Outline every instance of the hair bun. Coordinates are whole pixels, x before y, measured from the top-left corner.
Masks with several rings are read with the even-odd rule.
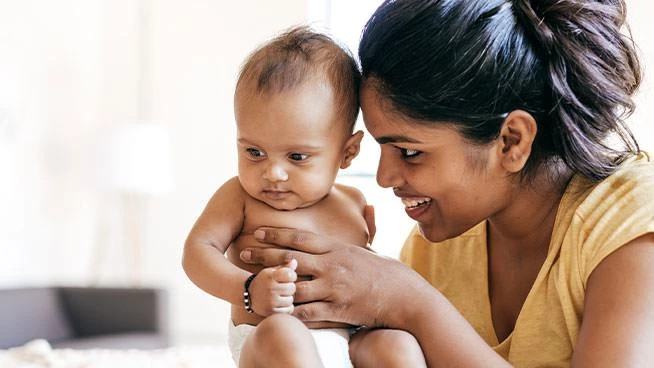
[[[568,165],[589,177],[599,179],[611,173],[616,161],[625,156],[603,143],[597,143],[595,148],[588,148],[589,142],[602,142],[609,132],[614,131],[619,134],[629,150],[637,150],[637,145],[622,119],[633,111],[634,105],[631,96],[641,81],[641,71],[632,40],[621,33],[626,19],[624,0],[513,0],[514,14],[548,69],[549,82],[553,96],[552,119],[558,128],[553,130],[554,142]],[[596,162],[588,167],[581,167],[575,162],[574,157],[585,157]],[[592,152],[603,152],[594,158]]]

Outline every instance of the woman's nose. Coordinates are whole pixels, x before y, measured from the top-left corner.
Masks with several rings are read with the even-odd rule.
[[[397,171],[399,163],[393,162],[392,158],[383,152],[383,148],[380,157],[376,177],[377,182],[379,186],[386,188],[393,187],[399,187],[400,185],[401,178]]]
[[[284,181],[288,180],[288,174],[284,168],[281,165],[273,163],[273,164],[269,165],[267,169],[264,173],[264,178],[269,181],[274,182],[280,181]]]

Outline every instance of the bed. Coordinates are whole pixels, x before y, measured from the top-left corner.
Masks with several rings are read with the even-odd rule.
[[[230,355],[228,348],[224,346],[182,346],[151,350],[90,349],[82,350],[66,348],[53,348],[46,340],[36,339],[18,347],[0,350],[0,368],[101,368],[203,368],[235,368]]]

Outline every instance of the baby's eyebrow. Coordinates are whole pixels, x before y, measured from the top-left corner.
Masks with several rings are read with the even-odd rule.
[[[252,145],[252,143],[251,142],[247,140],[242,138],[238,138],[237,141],[240,144],[248,144]]]
[[[322,146],[314,145],[303,145],[299,146],[296,146],[288,147],[287,151],[292,152],[312,152],[319,151],[323,148]]]
[[[318,144],[296,144],[298,145],[286,146],[280,146],[275,149],[284,150],[290,152],[313,152],[322,150],[324,147],[324,145]],[[243,138],[238,138],[237,140],[238,144],[244,145],[261,146],[248,140]]]
[[[406,136],[398,135],[394,135],[390,136],[384,136],[375,138],[376,141],[381,145],[381,144],[392,143],[421,143],[421,142],[415,139]]]

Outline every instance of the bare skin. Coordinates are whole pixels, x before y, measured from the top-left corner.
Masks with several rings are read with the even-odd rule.
[[[525,166],[536,132],[533,117],[516,110],[506,118],[499,137],[495,142],[481,150],[467,142],[456,132],[445,126],[435,128],[413,123],[400,116],[387,113],[380,97],[364,87],[362,94],[362,107],[367,128],[383,148],[377,178],[381,186],[398,188],[395,193],[406,199],[422,201],[420,206],[407,209],[407,214],[417,220],[423,235],[432,242],[456,236],[484,219],[488,221],[489,272],[492,318],[499,339],[508,336],[514,328],[517,316],[543,262],[553,229],[558,204],[570,174],[560,173],[550,180],[553,171],[543,171],[531,184],[524,184],[516,174]],[[299,250],[246,249],[240,256],[245,261],[264,265],[290,259],[298,259],[300,272],[313,275],[314,280],[297,283],[296,301],[311,302],[297,307],[293,314],[306,321],[326,319],[400,329],[410,332],[420,343],[429,367],[471,366],[502,367],[510,365],[490,348],[445,298],[413,271],[395,261],[349,247],[337,247],[335,240],[291,229],[274,229],[266,228],[260,240]],[[572,366],[614,367],[644,366],[654,361],[654,353],[647,343],[654,340],[654,261],[654,234],[647,234],[626,243],[617,251],[605,258],[592,274],[587,286],[583,323],[572,360]],[[516,294],[504,292],[509,285],[517,290]],[[313,255],[305,253],[310,243]],[[473,161],[485,163],[481,169]]]
[[[409,332],[418,340],[430,367],[468,366],[505,367],[511,366],[492,350],[444,297],[413,270],[394,260],[349,247],[343,248],[331,239],[292,229],[278,229],[262,228],[264,241],[288,246],[299,251],[248,248],[240,257],[252,263],[265,264],[296,258],[301,266],[299,272],[314,275],[314,280],[297,283],[296,300],[309,303],[297,307],[293,314],[305,321],[329,319],[355,324],[401,329]],[[633,240],[605,259],[593,273],[587,287],[584,319],[572,361],[572,367],[630,367],[647,366],[654,358],[649,342],[653,340],[654,320],[650,312],[654,306],[654,272],[651,265],[654,260],[654,235],[649,234]],[[307,245],[319,250],[319,254],[310,254],[302,251]],[[356,280],[351,276],[354,269],[358,270]],[[386,287],[375,287],[382,284]]]
[[[350,354],[353,366],[359,368],[399,368],[403,367],[420,368],[426,368],[426,363],[420,347],[414,336],[403,330],[391,329],[365,329],[352,336],[349,344]]]
[[[239,260],[239,245],[233,241],[244,234],[252,234],[259,226],[297,226],[321,234],[338,232],[341,243],[364,248],[374,235],[374,220],[362,194],[356,189],[334,183],[338,170],[347,167],[358,152],[362,132],[350,133],[350,126],[337,111],[331,88],[318,80],[310,80],[293,89],[268,95],[254,92],[247,86],[241,86],[236,95],[235,109],[239,158],[239,175],[226,182],[217,190],[196,222],[185,243],[183,265],[188,277],[203,290],[232,304],[231,318],[234,324],[258,326],[242,344],[240,367],[322,367],[321,361],[308,328],[345,326],[336,322],[320,321],[304,324],[292,316],[280,317],[275,314],[289,314],[294,308],[295,283],[298,279],[295,261],[268,267],[248,265]],[[248,313],[244,307],[243,286],[250,274],[256,274],[249,287],[251,307],[254,313]]]
[[[541,229],[553,229],[557,211],[557,205],[561,198],[562,189],[554,188],[550,194],[546,195],[539,191],[528,197],[531,202],[527,207],[534,206],[529,220],[513,219],[514,224],[527,227],[516,229],[515,225],[505,229],[497,228],[503,224],[492,218],[488,222],[489,226],[488,237],[489,295],[491,304],[493,324],[498,341],[504,341],[512,332],[521,309],[546,258],[551,236]],[[510,218],[503,223],[510,223]],[[517,207],[521,211],[528,210]]]
[[[191,280],[206,292],[229,302],[233,305],[232,321],[237,324],[245,323],[254,325],[273,313],[290,313],[293,308],[294,281],[296,277],[294,270],[281,264],[266,268],[244,264],[238,257],[239,245],[232,241],[245,234],[251,234],[259,226],[296,226],[320,234],[330,234],[338,230],[339,238],[345,244],[365,247],[370,240],[374,226],[371,218],[364,218],[366,201],[357,189],[333,183],[338,170],[347,167],[358,152],[362,133],[349,134],[349,128],[337,112],[331,89],[317,80],[307,82],[292,90],[267,96],[256,93],[244,86],[237,92],[235,105],[239,158],[239,175],[224,183],[211,198],[189,234],[185,245],[183,265]],[[250,286],[254,314],[247,313],[243,307],[243,283],[252,272],[258,274]],[[313,106],[310,112],[303,106]]]
[[[310,279],[312,275],[296,272],[297,262],[292,260],[271,265],[256,265],[243,262],[239,256],[245,244],[252,248],[252,242],[243,243],[240,239],[250,239],[260,226],[297,227],[315,234],[334,234],[334,241],[343,246],[365,248],[373,239],[375,231],[373,211],[357,189],[334,183],[338,170],[347,168],[359,150],[362,132],[350,133],[350,127],[339,114],[331,89],[317,78],[288,91],[266,95],[249,90],[246,86],[237,91],[235,106],[238,134],[239,176],[229,180],[217,190],[196,222],[185,243],[183,265],[188,277],[201,289],[232,304],[231,319],[235,325],[247,324],[257,327],[244,342],[239,365],[244,368],[255,367],[322,367],[321,361],[308,328],[352,327],[337,320],[325,319],[302,322],[289,315],[295,308],[296,281]],[[399,367],[418,361],[424,363],[424,358],[414,337],[402,331],[372,334],[350,351],[360,367],[392,366]],[[243,286],[250,274],[256,274],[249,287],[251,305],[254,313],[249,313],[244,309]],[[375,351],[386,349],[381,342],[407,347],[390,356],[383,357]],[[256,243],[261,249],[280,245]]]

